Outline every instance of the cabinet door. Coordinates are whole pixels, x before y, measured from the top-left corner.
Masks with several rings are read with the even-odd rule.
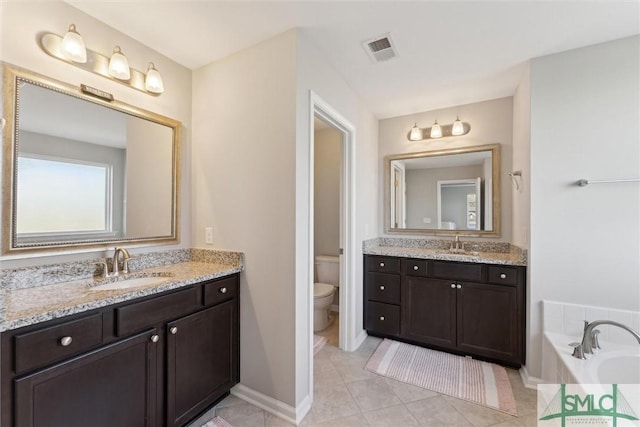
[[[156,353],[158,344],[151,340],[151,336],[155,334],[155,330],[150,330],[34,373],[14,380],[15,388],[15,426],[24,427],[88,427],[125,427],[156,426]]]
[[[458,309],[457,313],[458,321],[458,348],[462,351],[507,362],[522,363],[519,343],[521,342],[520,333],[522,326],[518,319],[517,292],[515,287],[507,286],[461,282],[457,297]]]
[[[231,300],[167,324],[167,426],[182,426],[199,414],[224,394],[239,381],[238,358],[238,335],[237,300]]]
[[[455,347],[456,341],[456,288],[452,281],[407,276],[403,278],[402,290],[403,296],[401,334],[404,338],[421,343],[434,345],[449,348]]]

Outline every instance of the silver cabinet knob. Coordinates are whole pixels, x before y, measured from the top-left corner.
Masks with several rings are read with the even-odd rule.
[[[385,265],[384,261],[383,263],[382,261],[379,265],[380,267],[384,267]]]
[[[379,289],[383,291],[384,289],[385,291],[385,286],[384,285],[380,285],[379,288]]]
[[[219,289],[219,292],[223,294],[227,293],[227,288],[225,287],[223,287]]]
[[[156,343],[159,341],[159,336],[156,334],[155,334],[150,337],[151,342]]]
[[[502,273],[501,275],[500,273],[500,278],[503,279],[504,279],[508,276],[506,274]]]
[[[413,268],[414,271],[416,271],[420,268],[416,265],[414,265]]]
[[[174,335],[178,332],[178,328],[176,326],[172,326],[174,327],[171,327],[169,331],[170,331],[170,333]]]
[[[461,289],[463,287],[459,284],[457,285],[456,286],[457,289]]]
[[[385,319],[385,317],[384,316],[380,316],[379,320],[380,319],[382,321],[386,320]]]
[[[454,283],[453,283],[449,286],[453,289],[457,288],[456,287],[456,284]]]
[[[60,344],[63,346],[69,346],[72,342],[73,340],[71,336],[66,336],[62,338],[61,337]]]

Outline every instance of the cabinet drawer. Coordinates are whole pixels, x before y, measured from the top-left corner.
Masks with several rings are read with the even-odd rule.
[[[188,289],[180,291],[167,295],[117,308],[115,311],[116,323],[116,332],[117,336],[123,336],[143,329],[150,326],[158,323],[172,320],[184,314],[187,314],[199,308],[199,288],[193,287]]]
[[[400,273],[400,258],[389,257],[379,256],[367,256],[366,258],[365,267],[366,271],[378,272],[387,273]]]
[[[237,276],[232,276],[210,282],[204,285],[204,305],[214,305],[224,301],[238,297],[238,280]]]
[[[427,260],[411,259],[405,259],[404,262],[404,271],[406,275],[415,276],[425,277],[427,273]]]
[[[457,280],[472,281],[482,281],[483,264],[472,264],[455,262],[437,261],[432,262],[432,270],[430,275],[440,278]]]
[[[375,273],[369,272],[367,275],[367,299],[369,300],[394,304],[400,304],[400,276],[395,274]]]
[[[518,269],[514,267],[492,266],[488,266],[488,282],[496,284],[516,285],[518,276]]]
[[[103,342],[102,314],[98,313],[90,316],[43,329],[15,336],[15,373],[21,373],[62,359],[82,352],[97,346]]]
[[[398,336],[400,332],[400,306],[368,301],[367,304],[366,329],[378,333]]]

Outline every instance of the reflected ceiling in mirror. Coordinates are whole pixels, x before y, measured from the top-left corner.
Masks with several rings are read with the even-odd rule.
[[[4,141],[3,253],[83,247],[105,246],[114,243],[170,243],[178,241],[178,198],[180,122],[116,101],[109,102],[84,95],[76,88],[26,71],[5,67],[5,111],[9,113],[10,125]]]
[[[437,234],[486,235],[498,236],[500,231],[500,149],[499,144],[385,156],[385,187],[384,195],[385,225],[387,233],[420,234]]]

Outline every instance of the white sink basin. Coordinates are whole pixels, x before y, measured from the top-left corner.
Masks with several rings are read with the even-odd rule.
[[[136,288],[158,284],[164,282],[174,274],[169,273],[157,273],[148,275],[128,277],[124,276],[119,277],[114,281],[109,281],[106,283],[90,287],[89,290],[94,291],[98,291],[115,290]]]

